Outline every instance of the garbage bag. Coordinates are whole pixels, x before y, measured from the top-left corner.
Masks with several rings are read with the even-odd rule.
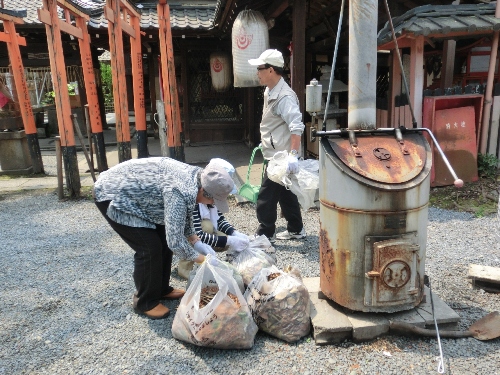
[[[194,279],[181,300],[172,325],[172,335],[176,339],[204,347],[210,347],[222,349],[248,349],[253,346],[255,337],[258,330],[247,304],[230,270],[224,270],[219,267],[212,266],[209,261],[211,256],[209,255],[199,268]]]
[[[302,281],[297,269],[293,268],[289,269],[289,273],[281,271],[275,265],[268,268],[264,268],[257,274],[249,285],[245,293],[245,298],[259,329],[285,341],[290,342],[294,342],[310,333],[310,320],[309,293]]]
[[[291,191],[297,196],[299,203],[303,210],[306,210],[312,207],[316,207],[315,202],[315,198],[319,185],[319,164],[311,160],[299,160],[299,170],[297,173],[293,174],[286,173],[288,163],[287,158],[289,154],[285,151],[280,151],[275,154],[268,164],[267,171],[267,175],[269,179],[284,186]]]
[[[256,274],[263,268],[269,267],[276,264],[276,257],[273,258],[274,248],[264,234],[251,239],[247,248],[241,252],[237,252],[233,250],[228,250],[226,253],[226,257],[229,263],[233,265],[241,275],[245,285],[248,285]]]
[[[243,295],[245,288],[242,277],[238,271],[234,266],[227,262],[218,259],[217,265],[213,266],[221,269],[226,271],[230,271],[240,290]],[[189,275],[186,287],[188,289],[193,281],[199,268],[201,264],[194,263],[193,267]]]

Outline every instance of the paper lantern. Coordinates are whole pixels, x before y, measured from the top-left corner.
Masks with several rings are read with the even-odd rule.
[[[215,52],[210,55],[210,72],[212,81],[212,85],[215,91],[220,92],[226,91],[230,87],[231,83],[231,64],[229,54],[224,52]]]
[[[239,13],[234,22],[232,30],[232,49],[233,61],[234,87],[255,87],[260,85],[257,75],[256,67],[249,64],[247,60],[258,58],[262,52],[269,48],[269,37],[267,24],[263,16],[260,12],[251,10],[244,10]]]

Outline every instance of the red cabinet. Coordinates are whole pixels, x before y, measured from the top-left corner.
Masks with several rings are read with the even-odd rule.
[[[459,178],[466,182],[478,181],[477,164],[477,147],[480,137],[479,133],[483,101],[483,96],[479,94],[463,95],[424,97],[423,114],[423,127],[430,128]],[[452,185],[454,181],[441,157],[429,139],[433,152],[433,166],[431,172],[431,186],[441,186]]]

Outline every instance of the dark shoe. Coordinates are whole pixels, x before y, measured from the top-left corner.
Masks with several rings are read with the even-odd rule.
[[[170,293],[162,297],[161,299],[166,300],[176,300],[180,299],[184,296],[185,292],[185,290],[180,289],[176,289],[174,288]]]
[[[168,308],[161,304],[159,304],[155,307],[147,311],[141,311],[134,307],[134,310],[137,314],[145,316],[153,320],[157,320],[167,318],[170,312]]]

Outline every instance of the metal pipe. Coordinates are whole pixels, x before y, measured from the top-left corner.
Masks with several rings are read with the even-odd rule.
[[[493,37],[489,65],[485,97],[481,130],[481,134],[479,152],[485,154],[487,153],[487,147],[488,131],[490,119],[490,115],[492,103],[492,97],[493,85],[495,74],[495,70],[497,59],[497,53],[499,42],[499,31],[495,31]],[[500,18],[500,1],[496,1],[496,5],[495,18]],[[492,153],[494,154],[494,149]]]
[[[351,0],[349,4],[349,54],[348,109],[348,129],[352,130],[359,129],[375,129],[376,125],[376,87],[377,65],[377,32],[378,0],[369,0],[357,1]]]
[[[464,183],[463,180],[459,179],[454,170],[433,134],[429,129],[425,128],[421,128],[409,129],[400,127],[402,128],[383,128],[368,130],[359,129],[353,130],[343,130],[321,131],[312,132],[314,137],[340,136],[341,135],[347,136],[351,136],[351,134],[372,134],[381,133],[392,134],[392,133],[396,135],[397,130],[399,130],[403,133],[407,132],[418,133],[424,131],[428,133],[440,155],[450,173],[454,179],[454,186],[458,188],[462,187]]]
[[[324,115],[322,130],[326,130],[327,113],[330,101],[331,93],[334,77],[334,73],[336,62],[339,42],[343,16],[344,12],[344,6],[345,0],[342,0],[340,12],[337,32],[333,58],[329,83],[327,98]],[[311,123],[314,124],[314,122]]]

